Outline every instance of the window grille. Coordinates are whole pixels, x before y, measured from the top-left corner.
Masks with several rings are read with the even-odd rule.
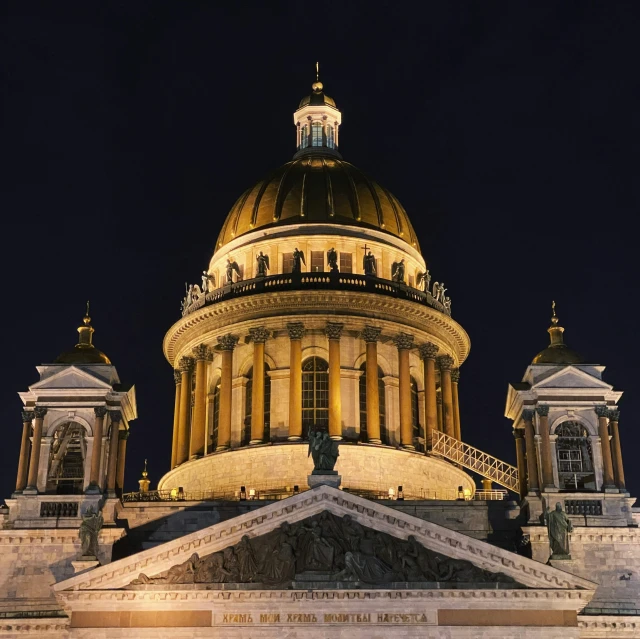
[[[340,255],[339,268],[340,272],[345,273],[353,273],[352,258],[352,253],[345,253],[341,252]]]
[[[335,138],[334,129],[332,125],[327,125],[326,129],[327,141],[327,146],[330,148],[335,148]]]
[[[300,148],[304,148],[308,147],[309,143],[308,136],[308,125],[305,124],[305,125],[301,127],[301,131]]]
[[[289,253],[283,253],[283,274],[292,273],[293,267],[293,252]]]
[[[302,380],[302,416],[303,438],[308,438],[309,429],[316,428],[328,429],[328,408],[329,404],[328,397],[328,363],[319,357],[311,357],[304,362],[302,368],[303,373]]]
[[[571,490],[596,490],[591,443],[586,430],[580,423],[568,421],[562,423],[556,428],[555,433],[557,435],[556,444],[557,463],[560,488]]]
[[[318,122],[314,122],[312,125],[312,147],[318,147],[323,146],[323,127],[322,123]]]
[[[48,483],[52,484],[56,494],[79,494],[83,493],[84,475],[84,466],[87,450],[84,427],[76,423],[70,422],[60,426],[54,433],[50,451],[49,464]]]
[[[324,258],[325,256],[324,251],[311,251],[311,272],[324,272]]]

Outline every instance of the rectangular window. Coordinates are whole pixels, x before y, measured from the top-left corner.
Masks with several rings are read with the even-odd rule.
[[[318,147],[323,146],[323,126],[320,122],[316,122],[312,124],[312,147]]]
[[[340,252],[340,261],[339,268],[340,272],[345,273],[353,273],[352,260],[352,253],[346,253]]]
[[[283,253],[283,268],[282,272],[286,274],[287,273],[292,273],[293,265],[293,253]]]
[[[311,251],[311,272],[324,272],[324,251]]]

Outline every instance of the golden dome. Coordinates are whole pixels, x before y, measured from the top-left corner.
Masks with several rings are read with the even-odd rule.
[[[419,251],[418,240],[406,212],[398,200],[386,189],[370,179],[350,163],[316,150],[313,154],[300,157],[280,167],[243,193],[229,213],[217,241],[216,250],[243,234],[262,228],[270,228],[303,223],[326,223],[380,230],[400,238]]]
[[[309,95],[302,98],[299,105],[299,109],[300,109],[306,106],[315,106],[324,105],[337,108],[334,100],[323,92],[323,85],[319,82],[315,82],[312,86],[313,92]]]
[[[551,326],[547,329],[550,336],[550,345],[534,357],[532,364],[546,364],[567,365],[584,363],[583,358],[577,353],[564,344],[563,338],[564,328],[558,325],[559,320],[556,314],[555,305],[555,301],[552,304],[552,311]]]
[[[55,361],[55,363],[64,364],[111,364],[109,358],[92,344],[92,336],[95,330],[91,325],[91,319],[88,314],[88,302],[87,305],[87,313],[83,319],[83,325],[78,328],[79,337],[79,341],[72,350],[63,352]]]

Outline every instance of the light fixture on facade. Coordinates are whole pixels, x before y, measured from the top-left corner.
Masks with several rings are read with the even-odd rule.
[[[399,484],[398,489],[397,496],[397,500],[404,500],[403,486]]]
[[[388,491],[388,498],[393,500],[394,498],[395,500],[395,489],[393,488],[389,488]]]
[[[251,500],[255,500],[256,498],[256,490],[252,488],[250,488],[249,491],[249,499]]]
[[[240,498],[239,496],[240,501],[243,501],[247,499],[246,487],[245,486],[241,486],[240,489]]]

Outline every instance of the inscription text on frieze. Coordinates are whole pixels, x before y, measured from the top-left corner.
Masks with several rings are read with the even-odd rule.
[[[324,613],[320,612],[316,613],[232,613],[214,614],[214,625],[294,625],[353,624],[357,625],[376,624],[415,625],[436,625],[435,610],[428,613],[406,613],[388,612],[352,613],[348,612]]]

